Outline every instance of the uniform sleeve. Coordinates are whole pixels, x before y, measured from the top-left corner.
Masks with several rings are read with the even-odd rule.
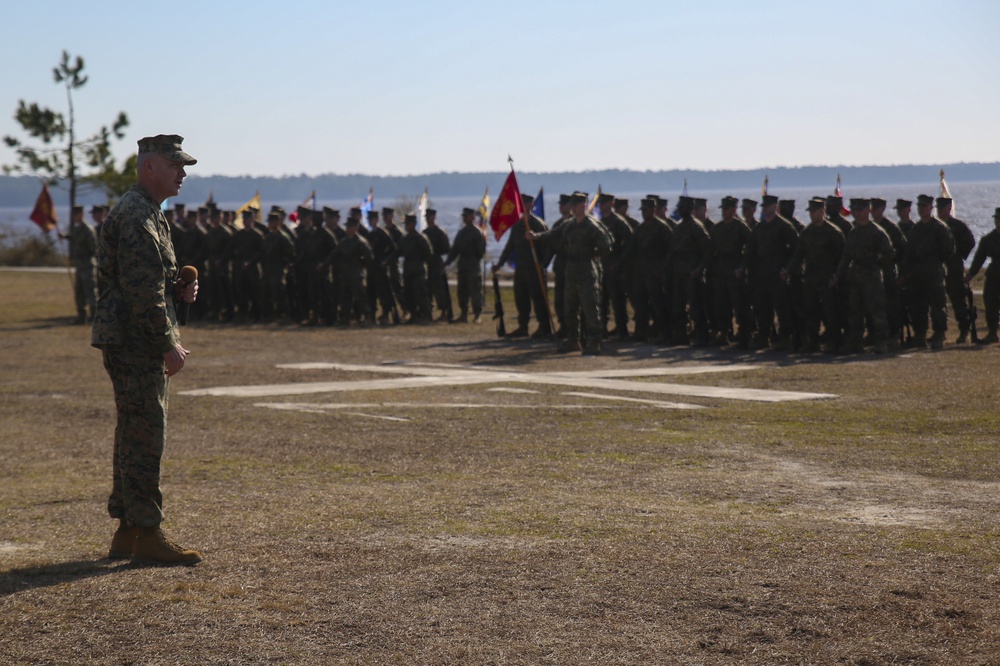
[[[160,242],[152,219],[127,221],[121,225],[117,259],[120,270],[119,283],[130,318],[137,329],[136,334],[153,348],[162,353],[168,352],[180,343],[179,332],[167,310],[173,311],[172,295],[166,292],[167,277],[164,273],[164,261],[160,251]]]
[[[987,256],[986,251],[986,243],[983,242],[984,239],[980,241],[979,247],[976,250],[973,260],[968,272],[970,278],[976,275],[982,267],[985,262]]]
[[[976,244],[975,238],[968,226],[962,222],[957,225],[958,231],[955,238],[956,244],[956,250],[960,255],[963,261],[969,256]]]
[[[611,242],[608,237],[608,234],[604,233],[600,227],[595,227],[595,234],[594,232],[595,243],[598,255],[602,259],[606,258],[611,252]]]
[[[842,279],[852,259],[850,249],[851,240],[848,235],[845,239],[844,251],[841,254],[840,259],[835,274],[838,279]]]
[[[515,242],[514,240],[515,232],[512,227],[508,236],[508,240],[505,245],[495,265],[501,267],[506,264],[513,252]]]
[[[941,256],[940,258],[942,262],[947,262],[955,254],[956,248],[955,240],[953,235],[949,228],[945,225],[941,223],[940,228],[941,242],[940,244]]]
[[[879,239],[879,263],[884,268],[891,268],[895,254],[895,250],[890,238],[886,232],[876,225],[876,229],[880,230]]]
[[[463,228],[456,233],[454,240],[451,244],[450,248],[444,262],[446,266],[452,263],[457,257],[463,249]]]
[[[788,263],[785,267],[786,272],[795,275],[800,275],[803,270],[803,258],[804,246],[802,242],[802,237],[806,234],[804,232],[796,246],[795,250],[793,251]]]

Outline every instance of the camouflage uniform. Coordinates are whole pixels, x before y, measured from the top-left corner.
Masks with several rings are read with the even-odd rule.
[[[606,327],[609,319],[613,314],[615,326],[615,334],[622,338],[627,337],[628,314],[627,305],[629,287],[624,256],[633,234],[632,228],[625,219],[613,211],[600,221],[611,234],[611,250],[604,262],[601,308],[602,326]]]
[[[713,250],[711,237],[703,225],[690,214],[686,214],[674,229],[671,251],[668,261],[671,269],[671,316],[673,341],[677,344],[688,342],[687,328],[689,317],[692,323],[696,343],[703,344],[708,343],[708,332],[707,319],[704,303],[704,272],[711,260]]]
[[[432,253],[427,263],[428,269],[428,282],[430,291],[437,306],[441,313],[441,319],[449,322],[452,318],[452,306],[450,292],[445,269],[444,259],[450,249],[450,242],[445,231],[436,225],[427,227],[423,232],[430,242],[432,249]]]
[[[207,314],[213,319],[231,320],[233,316],[232,284],[230,270],[233,232],[227,225],[220,225],[210,228],[205,237],[206,255],[208,271],[207,275],[208,279],[202,288],[207,290],[208,303]]]
[[[371,318],[368,303],[365,279],[365,270],[373,256],[371,248],[367,241],[358,233],[352,237],[349,233],[336,247],[338,278],[340,288],[339,303],[340,310],[338,322],[344,326],[350,322],[352,311],[356,309],[368,324]]]
[[[947,327],[946,297],[943,264],[951,258],[955,251],[954,239],[947,226],[936,218],[931,217],[926,221],[915,222],[907,237],[907,250],[901,271],[909,297],[909,313],[917,346],[925,346],[929,315],[934,335],[933,342],[937,343],[943,340]]]
[[[753,229],[747,249],[746,259],[751,285],[754,315],[756,322],[755,347],[766,347],[776,315],[778,323],[779,344],[788,344],[793,327],[792,313],[788,285],[780,276],[780,272],[787,266],[798,241],[798,235],[792,223],[777,215],[770,220],[761,219]]]
[[[872,338],[877,352],[885,351],[888,329],[885,307],[885,296],[882,271],[892,263],[894,252],[890,238],[876,223],[870,222],[855,225],[845,240],[844,248],[837,270],[838,282],[850,269],[848,340],[848,351],[857,352],[862,350],[866,316],[872,323]]]
[[[970,324],[970,315],[966,298],[964,279],[964,263],[975,246],[975,239],[970,229],[964,222],[949,215],[947,219],[943,220],[951,232],[955,245],[955,253],[945,262],[946,274],[945,280],[946,286],[946,291],[960,329],[960,334],[963,338],[968,332]]]
[[[236,309],[242,317],[250,318],[254,321],[259,321],[261,316],[260,307],[260,271],[259,260],[265,235],[254,224],[249,224],[234,234],[231,245],[231,252],[233,271],[233,289]]]
[[[733,329],[734,314],[738,325],[738,330],[743,346],[747,343],[746,337],[752,328],[750,321],[752,315],[745,297],[745,280],[735,274],[743,265],[744,261],[743,257],[750,239],[751,230],[743,221],[734,216],[731,220],[718,222],[712,227],[710,232],[713,248],[712,260],[710,266],[708,283],[711,287],[712,325],[719,342],[724,343]]]
[[[827,351],[833,352],[840,348],[842,327],[840,321],[840,309],[836,291],[831,285],[831,280],[836,273],[845,242],[844,235],[837,226],[827,220],[822,224],[811,223],[803,229],[792,257],[786,269],[790,275],[802,275],[804,310],[804,351],[809,352],[817,351],[819,347],[820,325],[824,327],[824,342]]]
[[[557,248],[553,248],[553,255],[551,263],[553,276],[553,305],[558,325],[557,335],[561,336],[565,335],[565,310],[564,306],[565,298],[565,256]],[[573,217],[568,215],[556,221],[552,226],[553,230],[572,221]]]
[[[403,288],[402,281],[398,259],[398,255],[394,252],[392,256],[386,258],[390,286],[394,302],[404,308]],[[398,245],[404,234],[397,224],[383,212],[383,221],[385,229],[388,233],[394,244]]]
[[[642,222],[635,230],[626,253],[625,263],[634,267],[632,289],[632,298],[635,322],[634,339],[640,342],[648,340],[651,320],[655,339],[660,342],[666,341],[670,334],[667,309],[668,297],[666,292],[668,264],[667,259],[670,253],[673,231],[665,222],[654,216]]]
[[[160,462],[165,444],[168,386],[163,354],[172,350],[180,341],[172,286],[179,272],[169,226],[158,205],[143,188],[135,184],[111,211],[102,227],[98,247],[99,270],[109,287],[98,299],[91,344],[103,351],[104,365],[112,381],[117,412],[113,464],[113,486],[108,502],[109,515],[140,527],[157,527],[163,519],[162,496],[159,486]]]
[[[549,263],[550,258],[547,251],[548,246],[544,241],[535,245],[535,249],[541,270],[542,283],[539,285],[539,270],[536,266],[532,252],[532,247],[525,235],[525,224],[523,218],[510,227],[508,240],[494,267],[501,267],[511,259],[515,259],[513,286],[518,325],[518,330],[526,332],[533,308],[538,325],[536,335],[546,335],[552,333],[546,301],[545,292],[547,285],[545,266]],[[530,215],[528,224],[533,232],[537,234],[547,230],[545,223],[535,215]]]
[[[988,257],[990,263],[986,270],[983,291],[983,297],[986,322],[990,336],[996,336],[1000,319],[1000,231],[994,229],[981,238],[968,273],[969,280],[978,273]]]
[[[309,306],[317,322],[328,324],[334,323],[336,319],[336,312],[332,309],[334,300],[330,295],[332,284],[330,276],[330,267],[324,260],[334,251],[338,244],[337,236],[323,224],[313,228],[312,241],[307,251],[308,257],[309,275],[308,279],[310,284],[309,291],[311,302]]]
[[[899,339],[902,327],[903,315],[903,307],[901,291],[898,285],[898,267],[902,262],[905,255],[906,245],[906,238],[903,233],[895,223],[884,217],[879,220],[873,220],[889,237],[895,253],[894,260],[883,269],[883,278],[885,291],[886,313],[889,340],[895,345]]]
[[[433,252],[430,243],[424,235],[415,230],[405,234],[397,244],[397,256],[403,257],[403,279],[404,301],[407,310],[410,314],[410,322],[428,321],[432,314],[430,298],[427,283],[426,263]]]
[[[395,260],[396,243],[386,229],[379,227],[375,227],[370,230],[368,240],[373,256],[367,267],[368,305],[373,317],[377,310],[378,302],[382,307],[382,320],[388,322],[390,315],[396,324],[399,319],[389,274],[389,263]]]
[[[262,271],[262,316],[265,321],[271,321],[276,317],[280,318],[290,316],[291,310],[286,281],[288,269],[295,259],[295,248],[293,240],[279,228],[269,232],[262,242],[260,260]]]
[[[469,310],[470,300],[473,316],[479,318],[483,307],[482,259],[485,253],[486,243],[485,238],[480,230],[473,226],[466,225],[459,229],[450,248],[445,265],[447,266],[457,259],[457,294],[460,311],[460,319],[466,319]]]
[[[180,239],[180,245],[174,245],[177,249],[176,256],[179,265],[191,265],[197,270],[199,275],[206,275],[206,261],[207,255],[206,230],[197,222],[186,228]],[[209,299],[197,299],[191,306],[190,315],[190,320],[201,320],[207,312]]]
[[[291,272],[295,279],[290,280],[294,297],[295,317],[299,322],[304,324],[317,323],[319,314],[312,311],[312,305],[314,301],[312,289],[316,286],[311,274],[315,272],[311,252],[314,241],[315,227],[310,223],[303,223],[304,216],[312,217],[312,211],[308,209],[299,210],[299,223],[293,234],[293,240],[295,247],[295,258]]]
[[[94,229],[85,222],[81,221],[72,225],[69,236],[69,257],[74,270],[74,293],[77,312],[77,322],[82,324],[86,319],[88,309],[92,319],[95,312],[97,296],[96,291],[95,256],[97,248],[97,237]]]
[[[611,246],[607,235],[596,219],[589,216],[580,221],[572,218],[557,229],[539,234],[538,239],[544,240],[557,247],[566,255],[565,316],[568,343],[575,344],[580,340],[580,317],[582,312],[586,333],[587,348],[593,351],[599,350],[603,331],[603,325],[600,318],[600,262],[610,254]]]

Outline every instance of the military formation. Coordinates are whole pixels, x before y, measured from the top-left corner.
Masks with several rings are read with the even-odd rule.
[[[361,208],[352,208],[342,223],[340,211],[329,207],[318,210],[301,207],[296,211],[297,223],[293,228],[283,207],[272,206],[261,221],[260,211],[250,206],[239,214],[209,204],[191,211],[182,203],[164,211],[179,264],[197,268],[202,296],[191,308],[190,321],[305,324],[309,325],[362,326],[442,322],[480,323],[483,308],[482,265],[486,244],[482,232],[474,224],[474,211],[466,208],[462,214],[464,224],[452,240],[436,223],[436,210],[426,211],[427,228],[420,232],[415,214],[404,215],[402,230],[396,223],[393,208],[370,212],[365,221]],[[458,307],[454,309],[445,267],[457,262]]]
[[[586,192],[560,196],[560,218],[550,228],[530,213],[513,229],[494,271],[517,255],[514,282],[518,326],[508,335],[561,338],[560,351],[599,354],[607,338],[665,345],[728,346],[740,349],[840,354],[896,351],[907,347],[942,349],[948,329],[948,302],[959,330],[954,344],[968,343],[975,335],[975,308],[969,283],[989,259],[983,293],[987,334],[976,342],[996,344],[1000,303],[1000,227],[982,238],[967,273],[963,266],[977,244],[968,226],[953,216],[950,197],[917,196],[917,220],[911,219],[912,201],[899,199],[894,206],[898,222],[886,217],[887,202],[880,198],[851,198],[848,219],[840,196],[814,197],[808,201],[806,223],[795,218],[795,202],[764,194],[761,201],[723,197],[718,220],[709,217],[707,200],[682,196],[670,216],[666,199],[650,194],[640,204],[641,221],[628,216],[628,201],[603,192],[597,199],[599,218],[590,214]],[[547,271],[554,272],[554,312],[548,307]],[[527,328],[533,312],[538,324],[534,333]],[[994,225],[1000,225],[1000,207],[994,214]],[[531,197],[524,197],[525,210],[531,210]]]
[[[968,226],[951,214],[952,200],[919,195],[913,220],[911,200],[896,200],[896,221],[887,217],[885,199],[850,199],[848,218],[840,196],[812,197],[804,223],[795,216],[795,202],[766,194],[761,201],[724,196],[714,221],[705,199],[681,197],[671,215],[665,198],[650,194],[640,202],[640,220],[629,216],[629,201],[604,192],[596,200],[596,216],[586,192],[559,196],[559,218],[551,227],[530,212],[534,198],[522,194],[525,217],[510,230],[493,272],[512,263],[516,325],[509,337],[559,338],[561,350],[597,354],[607,338],[668,345],[723,346],[815,353],[883,353],[907,347],[940,349],[944,345],[950,306],[958,331],[956,344],[969,342],[974,309],[968,283],[989,261],[983,295],[987,333],[979,342],[996,343],[1000,301],[999,232],[995,230],[976,242]],[[165,211],[179,263],[198,269],[203,296],[190,313],[193,321],[278,322],[338,326],[441,322],[480,323],[484,306],[483,265],[486,243],[471,208],[462,210],[462,226],[451,240],[428,209],[423,232],[415,215],[405,215],[401,230],[390,207],[367,213],[353,207],[342,224],[340,210],[299,208],[294,229],[282,207],[272,206],[261,222],[260,210],[224,211],[210,204],[191,211],[181,204]],[[99,286],[94,268],[95,233],[76,207],[69,232],[71,262],[76,269],[77,323],[90,320]],[[458,285],[456,305],[448,284],[448,269],[453,263]],[[91,212],[98,229],[108,209],[96,205]],[[963,267],[975,248],[970,269]]]

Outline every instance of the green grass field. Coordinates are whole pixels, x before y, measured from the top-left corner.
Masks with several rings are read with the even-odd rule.
[[[103,560],[115,525],[106,515],[114,418],[111,387],[86,328],[67,325],[75,313],[65,274],[1,271],[0,276],[0,664],[1000,664],[1000,458],[996,450],[999,347],[947,346],[944,351],[886,356],[823,357],[610,344],[602,357],[560,356],[548,342],[498,341],[490,324],[359,329],[202,325],[183,330],[189,364],[171,383],[170,426],[162,476],[168,535],[206,557],[198,567],[161,569]],[[705,409],[681,410],[563,395],[578,388],[511,382],[254,398],[188,396],[186,390],[227,386],[392,378],[377,373],[279,368],[279,364],[326,362],[372,365],[396,361],[543,372],[676,367],[704,363],[750,363],[756,370],[647,378],[640,381],[830,393],[833,399],[778,403],[678,397]],[[266,404],[292,402],[319,406],[305,411],[270,409]]]

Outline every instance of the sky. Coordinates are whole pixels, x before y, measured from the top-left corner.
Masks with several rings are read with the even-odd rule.
[[[657,170],[672,169],[713,170],[824,165],[936,164],[1000,160],[1000,83],[1000,4],[994,0],[773,1],[673,0],[452,2],[200,0],[164,3],[34,0],[6,4],[0,33],[0,136],[26,137],[13,117],[20,99],[65,112],[66,90],[51,77],[63,50],[85,59],[88,84],[73,93],[78,135],[89,136],[125,111],[132,122],[112,152],[123,161],[143,136],[176,133],[185,137],[184,148],[200,161],[189,174],[266,176],[338,174],[405,175],[445,172],[505,171],[509,153],[517,170],[534,172],[615,169]],[[13,150],[0,143],[0,165],[15,162]]]

